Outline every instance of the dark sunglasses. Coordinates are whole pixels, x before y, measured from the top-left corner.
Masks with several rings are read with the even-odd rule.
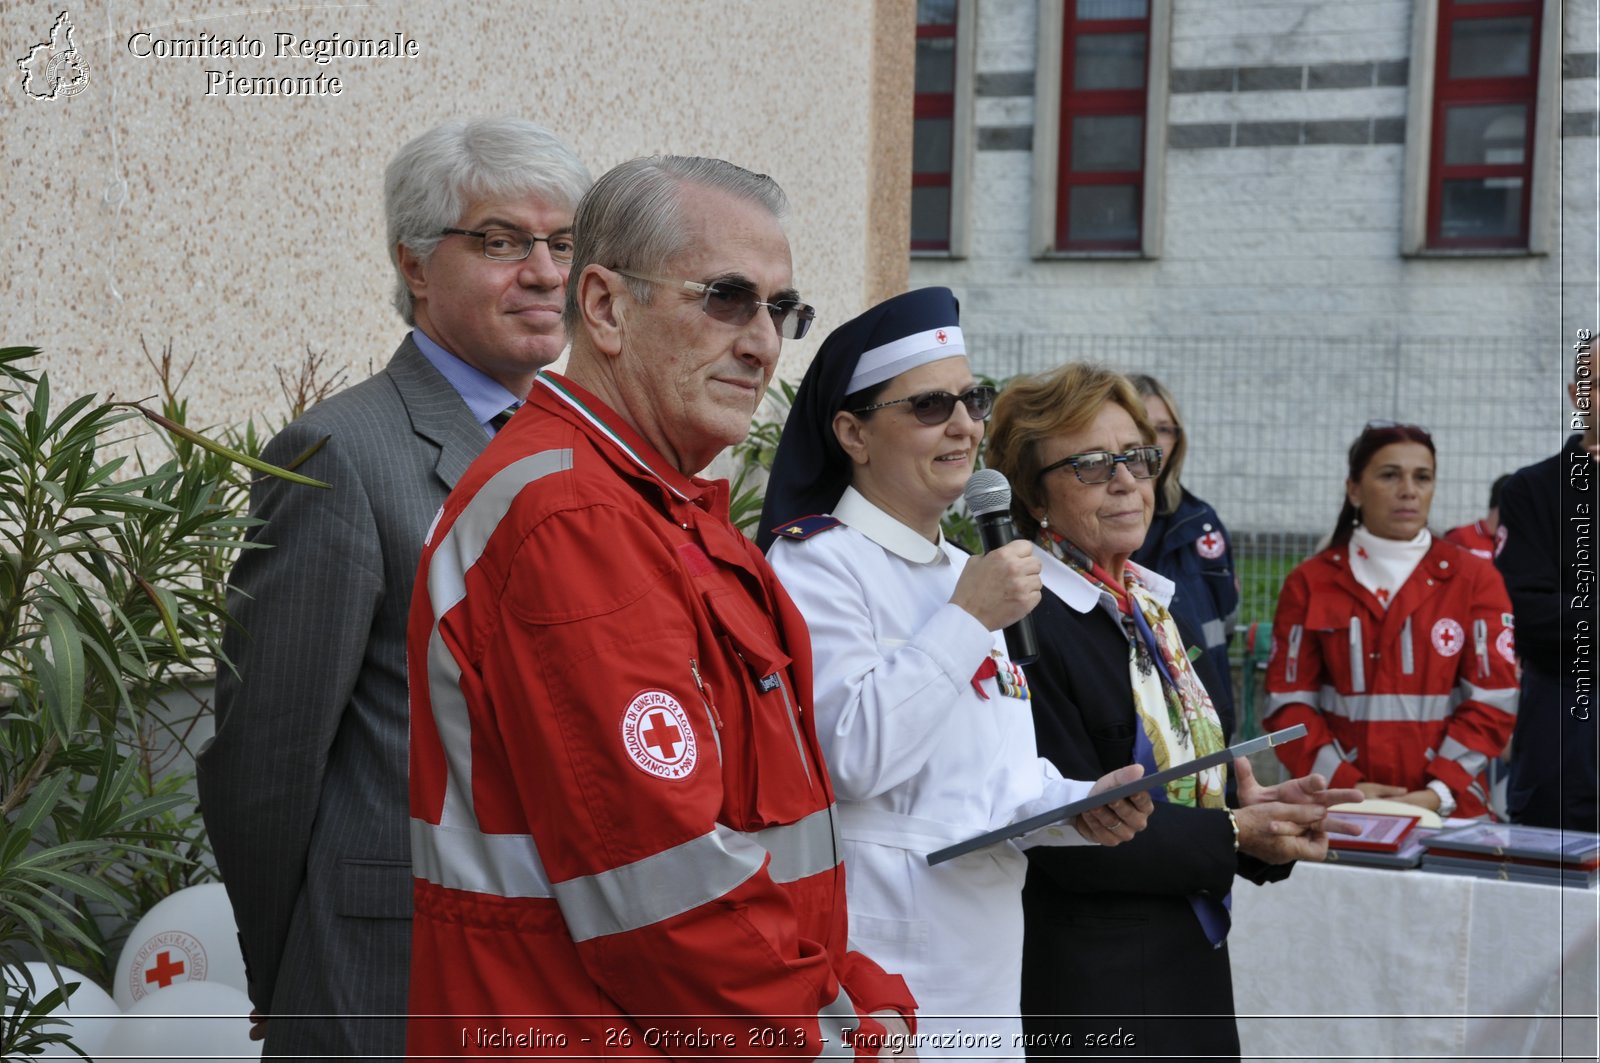
[[[1122,454],[1115,454],[1104,450],[1087,452],[1067,457],[1040,470],[1038,474],[1039,478],[1059,468],[1070,466],[1080,482],[1090,486],[1107,483],[1114,477],[1117,464],[1124,464],[1135,479],[1149,479],[1160,474],[1163,453],[1161,447],[1146,445],[1131,448]]]
[[[985,421],[991,414],[996,394],[995,387],[988,385],[977,385],[957,396],[946,391],[930,391],[895,400],[876,404],[850,411],[858,415],[901,404],[908,404],[918,421],[927,425],[940,425],[949,420],[958,401],[962,404],[973,421]]]
[[[815,316],[814,307],[794,299],[784,299],[774,302],[763,302],[756,291],[746,286],[729,281],[705,283],[687,280],[672,280],[644,275],[617,268],[617,274],[650,283],[679,287],[702,295],[701,308],[708,317],[741,328],[753,319],[760,307],[768,310],[781,337],[789,339],[801,339],[807,334]]]

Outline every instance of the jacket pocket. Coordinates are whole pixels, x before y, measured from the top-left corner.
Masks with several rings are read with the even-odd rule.
[[[413,874],[410,861],[368,860],[346,859],[339,862],[337,877],[336,895],[334,899],[336,913],[342,916],[366,918],[406,919],[412,918]]]
[[[721,719],[724,781],[728,792],[724,811],[728,824],[746,830],[791,822],[815,810],[819,768],[808,753],[790,671],[791,659],[778,644],[770,623],[739,591],[710,591],[703,594],[711,624],[723,651],[724,663],[734,670],[710,684],[710,703]],[[709,662],[702,658],[699,666],[706,670]]]

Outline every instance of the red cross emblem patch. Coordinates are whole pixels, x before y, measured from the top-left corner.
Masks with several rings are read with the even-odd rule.
[[[1432,627],[1430,637],[1435,650],[1442,656],[1448,658],[1457,655],[1464,646],[1464,630],[1461,624],[1454,619],[1446,617],[1439,620]]]
[[[129,994],[136,1002],[149,993],[181,981],[206,981],[208,966],[205,948],[197,937],[183,930],[169,930],[155,933],[139,947],[127,975]]]
[[[940,345],[944,344],[948,342],[948,334],[942,329],[935,332],[935,338]]]
[[[1222,557],[1226,549],[1225,538],[1219,530],[1213,530],[1197,539],[1195,545],[1198,553],[1204,558],[1212,560]]]
[[[1516,661],[1513,630],[1506,628],[1497,636],[1495,644],[1497,650],[1506,661],[1514,665]]]
[[[648,774],[665,780],[681,780],[693,773],[698,760],[697,741],[689,718],[682,706],[670,693],[658,690],[645,690],[636,695],[626,708],[621,723],[621,732],[625,750],[633,763]]]

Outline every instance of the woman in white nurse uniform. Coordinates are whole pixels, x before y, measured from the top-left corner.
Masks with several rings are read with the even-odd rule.
[[[1021,890],[1028,865],[1017,842],[1004,843],[931,867],[928,852],[1072,801],[1141,773],[1125,767],[1098,783],[1068,780],[1037,755],[1026,678],[1007,656],[999,631],[1027,614],[1040,599],[1039,562],[1025,541],[973,558],[943,539],[939,519],[961,494],[975,461],[995,392],[973,378],[958,325],[956,300],[947,289],[933,287],[895,297],[834,330],[808,369],[780,443],[762,514],[769,559],[812,629],[817,727],[835,789],[847,876],[851,945],[904,976],[918,1000],[918,1055],[1020,1056]],[[1142,794],[1022,838],[1021,844],[1118,844],[1142,829],[1152,804]]]

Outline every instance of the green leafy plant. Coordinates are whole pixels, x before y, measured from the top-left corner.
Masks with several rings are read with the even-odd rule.
[[[56,407],[47,375],[25,369],[36,349],[0,348],[0,967],[37,957],[71,966],[107,985],[116,942],[153,900],[204,877],[204,836],[184,774],[165,771],[172,750],[185,747],[187,724],[166,711],[171,691],[210,675],[223,659],[220,634],[228,623],[222,581],[250,521],[241,515],[244,481],[238,467],[322,485],[265,463],[250,451],[252,436],[221,442],[185,426],[183,406],[169,389],[164,410],[83,396]],[[41,1027],[49,998],[10,988],[0,1028],[0,1058],[40,1053],[53,1035]],[[131,446],[137,429],[152,424],[173,440],[174,456],[153,469],[106,452]]]

